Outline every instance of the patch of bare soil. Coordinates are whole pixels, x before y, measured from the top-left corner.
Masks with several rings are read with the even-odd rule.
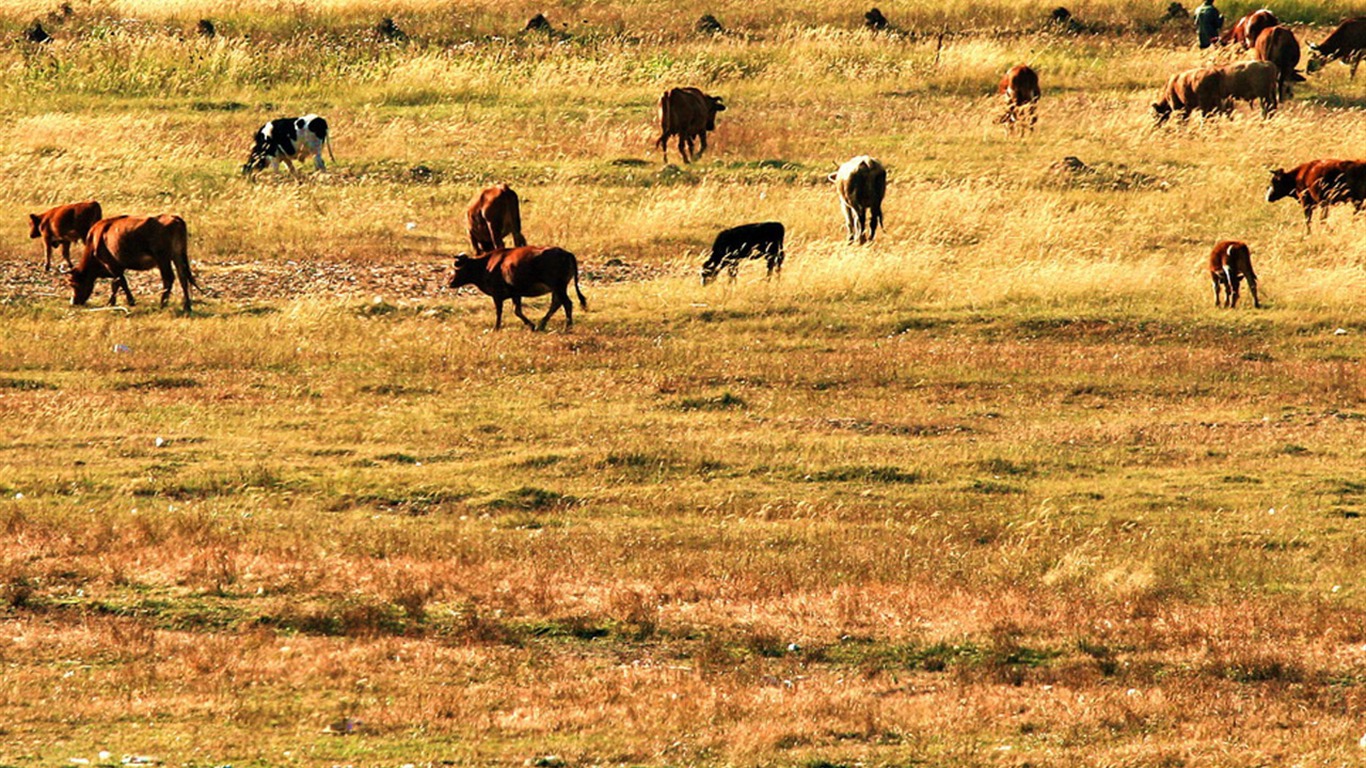
[[[447,262],[411,262],[399,264],[373,264],[316,260],[292,261],[275,262],[249,261],[192,261],[197,281],[213,299],[234,303],[314,297],[381,296],[388,300],[435,299],[451,293],[447,287],[453,267]],[[30,259],[0,259],[0,302],[47,297],[69,299],[65,275],[58,271],[44,272],[40,262]],[[602,263],[582,262],[579,270],[582,284],[644,281],[666,274],[666,268],[626,262],[616,257]],[[160,278],[154,272],[129,274],[129,281],[138,302],[156,301]],[[101,281],[90,301],[96,306],[107,302],[109,281]]]

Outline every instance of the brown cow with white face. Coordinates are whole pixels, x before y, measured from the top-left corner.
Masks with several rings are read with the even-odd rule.
[[[506,184],[501,183],[482,190],[471,202],[466,213],[467,229],[472,246],[476,255],[504,247],[504,238],[510,235],[515,247],[527,246],[527,242],[521,231],[520,207],[518,195]]]
[[[1346,20],[1333,30],[1320,44],[1308,43],[1312,55],[1306,69],[1311,73],[1315,72],[1332,60],[1341,60],[1350,67],[1350,79],[1354,79],[1359,64],[1366,55],[1366,16]]]
[[[707,133],[715,129],[715,115],[726,108],[721,97],[710,96],[695,87],[674,88],[664,92],[659,101],[660,135],[655,144],[663,153],[667,165],[667,142],[670,137],[677,137],[678,150],[685,163],[690,163],[701,156],[707,149]],[[694,150],[694,139],[700,139],[700,149]]]
[[[1273,12],[1267,9],[1260,9],[1243,16],[1219,41],[1223,44],[1233,44],[1243,49],[1248,49],[1254,46],[1258,37],[1263,30],[1270,27],[1277,26],[1280,22]]]
[[[578,287],[578,263],[574,254],[558,247],[517,247],[509,249],[498,249],[476,257],[461,254],[455,258],[455,271],[448,286],[453,289],[470,284],[494,299],[496,313],[495,329],[501,329],[504,301],[511,299],[517,316],[533,331],[544,330],[555,311],[563,306],[566,318],[566,330],[572,329],[573,304],[567,291],[572,281],[582,309],[586,309],[586,299]],[[550,308],[538,326],[526,317],[522,308],[522,298],[548,294],[552,296]]]
[[[187,315],[191,310],[190,285],[199,287],[191,272],[187,254],[188,233],[184,220],[175,214],[152,217],[119,216],[101,220],[92,226],[87,236],[82,263],[70,271],[68,281],[73,290],[72,305],[81,307],[88,300],[98,278],[113,278],[110,306],[115,305],[121,287],[130,306],[136,304],[124,276],[125,271],[159,269],[163,286],[161,306],[165,305],[171,293],[174,281],[178,276],[183,295],[183,309]]]
[[[45,249],[45,271],[50,271],[53,248],[60,246],[62,255],[69,269],[73,266],[70,256],[70,247],[72,243],[84,241],[91,226],[102,218],[102,209],[99,203],[93,200],[55,207],[39,214],[30,214],[30,239],[41,238]]]

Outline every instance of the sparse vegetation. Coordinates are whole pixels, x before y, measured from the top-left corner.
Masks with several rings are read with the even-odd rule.
[[[1363,460],[1366,222],[1342,210],[1305,238],[1298,210],[1262,203],[1267,169],[1366,147],[1366,85],[1335,64],[1316,74],[1278,114],[1153,130],[1147,106],[1167,74],[1200,61],[1187,21],[1163,22],[1166,3],[1107,0],[1053,23],[1050,6],[1022,2],[880,5],[894,26],[865,30],[866,4],[720,2],[689,10],[651,0],[566,3],[331,0],[313,3],[122,0],[19,0],[0,7],[0,156],[8,175],[0,200],[0,338],[0,764],[24,766],[150,753],[173,765],[1340,765],[1360,760],[1366,491]],[[202,297],[190,319],[155,306],[155,275],[131,276],[140,304],[128,311],[77,311],[23,228],[26,213],[95,196],[109,213],[184,215]],[[446,291],[451,257],[469,245],[459,222],[475,187],[496,179],[516,187],[531,242],[563,245],[578,255],[591,304],[570,333],[491,332],[487,297]],[[311,111],[328,117],[338,161],[326,175],[239,177],[251,134],[268,117]],[[702,163],[661,169],[651,119],[660,91],[698,84],[727,100]],[[735,285],[698,285],[699,255],[720,228],[769,219],[786,224],[788,258],[780,280],[746,271]],[[862,152],[890,168],[885,230],[871,248],[848,247],[826,172]],[[1215,311],[1200,264],[1215,240],[1250,243],[1267,308]],[[1039,129],[1025,140],[1005,138],[993,89],[1007,66],[1029,61],[1042,77]],[[1272,7],[1284,21],[1331,25],[1342,6],[1298,1]],[[36,20],[52,42],[23,40]],[[699,35],[702,13],[725,25]]]

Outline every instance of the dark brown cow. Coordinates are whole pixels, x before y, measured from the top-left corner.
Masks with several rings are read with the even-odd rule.
[[[662,150],[667,165],[667,142],[670,137],[677,136],[678,151],[685,163],[689,163],[703,154],[707,148],[707,133],[715,129],[715,115],[726,108],[721,97],[708,96],[698,88],[672,88],[663,94],[659,101],[659,113],[661,133],[655,145]],[[700,138],[700,149],[694,152],[694,140]]]
[[[1251,264],[1249,247],[1244,243],[1239,241],[1220,241],[1210,254],[1209,271],[1213,286],[1216,307],[1226,306],[1230,308],[1236,307],[1240,294],[1240,281],[1246,277],[1254,302],[1254,307],[1260,307],[1257,289],[1257,277]],[[1222,286],[1226,303],[1221,301],[1221,286]]]
[[[1008,133],[1014,131],[1019,123],[1023,122],[1026,129],[1032,131],[1037,120],[1037,103],[1041,96],[1041,92],[1037,73],[1027,65],[1017,65],[1009,70],[1000,82],[998,91],[1004,98],[1006,105],[1006,113],[998,120],[1007,126]]]
[[[1282,26],[1275,26],[1264,29],[1255,42],[1255,56],[1257,60],[1270,62],[1276,65],[1279,71],[1279,100],[1291,98],[1291,83],[1304,81],[1304,76],[1295,70],[1301,60],[1301,51],[1298,41],[1290,30]]]
[[[568,293],[569,283],[573,283],[581,308],[586,309],[586,300],[579,289],[577,260],[574,254],[557,247],[518,247],[509,249],[499,249],[476,257],[460,254],[455,261],[455,272],[449,284],[452,289],[471,284],[494,299],[496,311],[495,329],[501,329],[504,301],[512,299],[515,314],[533,330],[544,330],[556,309],[563,307],[566,318],[566,330],[572,328],[573,305]],[[538,327],[524,315],[521,298],[540,296],[548,293],[552,296],[550,308]]]
[[[1327,159],[1307,162],[1289,170],[1273,170],[1266,197],[1269,203],[1290,196],[1299,201],[1303,208],[1307,234],[1311,229],[1311,219],[1315,207],[1320,209],[1321,221],[1326,220],[1328,208],[1334,204],[1350,202],[1358,213],[1366,202],[1366,163],[1356,161]]]
[[[100,220],[92,226],[87,236],[81,265],[72,269],[68,276],[73,292],[72,305],[83,306],[92,294],[97,278],[113,278],[110,306],[115,305],[121,287],[130,306],[136,304],[124,276],[125,271],[159,269],[163,285],[160,305],[165,306],[177,275],[182,289],[184,312],[191,312],[190,285],[199,287],[191,272],[187,254],[188,233],[184,220],[175,214],[147,218],[120,216]]]
[[[1151,104],[1158,125],[1164,124],[1174,112],[1180,111],[1182,120],[1188,119],[1193,111],[1199,110],[1203,118],[1208,118],[1211,114],[1230,111],[1223,96],[1223,70],[1216,68],[1198,68],[1180,72],[1170,76],[1158,101]]]
[[[1307,66],[1308,71],[1312,73],[1323,67],[1327,63],[1334,60],[1344,61],[1350,68],[1350,78],[1354,79],[1357,68],[1362,59],[1366,57],[1366,17],[1357,17],[1343,22],[1336,28],[1319,44],[1307,44],[1312,54]]]
[[[72,243],[84,241],[91,226],[102,218],[102,209],[99,203],[94,200],[54,207],[40,214],[30,214],[30,239],[42,238],[45,251],[45,271],[50,271],[52,254],[55,247],[60,246],[62,256],[69,270],[73,265],[70,256],[70,247]]]
[[[1261,9],[1243,16],[1219,41],[1224,44],[1234,44],[1244,49],[1252,48],[1261,32],[1265,29],[1279,24],[1279,20],[1270,10]]]
[[[467,228],[471,243],[476,255],[504,247],[504,238],[510,235],[516,248],[528,245],[521,231],[519,199],[516,193],[506,184],[501,183],[482,190],[471,202],[466,213]]]

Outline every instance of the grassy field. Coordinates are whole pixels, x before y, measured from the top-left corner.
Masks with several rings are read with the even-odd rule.
[[[1296,204],[1263,202],[1269,169],[1329,156],[1356,157],[1366,140],[1366,88],[1336,64],[1313,76],[1279,114],[1153,129],[1147,106],[1169,73],[1202,62],[1189,28],[1158,23],[1166,3],[1092,2],[1070,8],[1093,34],[1061,35],[1045,23],[1051,3],[878,3],[902,33],[877,36],[859,29],[864,4],[722,2],[685,11],[655,0],[472,3],[72,1],[69,15],[52,2],[7,2],[0,10],[0,222],[0,407],[0,766],[52,766],[146,754],[174,766],[366,765],[1173,766],[1360,765],[1366,721],[1366,383],[1366,222],[1341,209],[1307,237]],[[153,277],[135,276],[133,311],[77,310],[26,234],[25,214],[91,196],[112,213],[184,215],[203,296],[189,319],[157,307]],[[590,306],[570,333],[493,332],[489,299],[444,288],[473,191],[497,179],[519,190],[528,238],[578,253]],[[330,120],[337,162],[326,175],[238,177],[253,131],[268,118],[316,111]],[[701,163],[664,167],[652,145],[654,101],[671,85],[699,85],[728,103]],[[788,225],[788,262],[779,281],[746,264],[737,283],[698,284],[699,255],[720,228],[772,218]],[[828,171],[863,152],[890,168],[885,230],[871,247],[847,246]],[[1264,309],[1215,310],[1202,263],[1215,241],[1245,239],[1262,280]],[[1045,86],[1037,132],[1010,140],[997,124],[996,78],[1019,61],[1035,65]],[[1349,10],[1304,1],[1273,8],[1310,42]],[[731,31],[711,38],[691,31],[699,14],[713,12]],[[411,39],[381,43],[369,30],[390,15]],[[57,39],[44,47],[18,41],[35,18]],[[561,32],[517,32],[538,11]],[[199,17],[215,19],[217,39],[192,34]],[[1079,157],[1091,172],[1060,170],[1065,156]]]

